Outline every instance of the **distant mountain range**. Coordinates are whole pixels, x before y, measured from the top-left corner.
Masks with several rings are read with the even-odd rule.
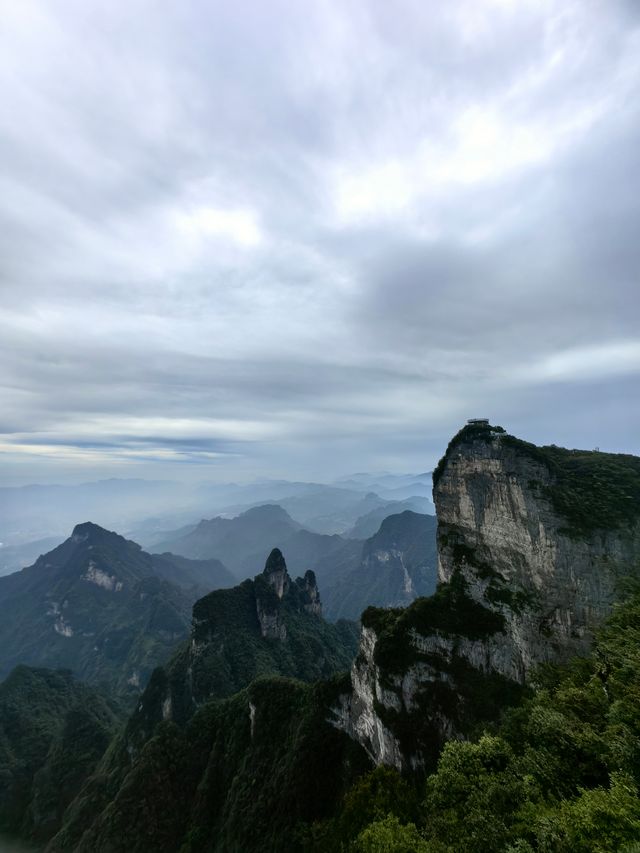
[[[263,505],[247,510],[233,519],[218,517],[208,520],[203,520],[193,528],[177,531],[175,535],[154,545],[154,550],[167,551],[195,559],[217,557],[240,579],[253,576],[264,561],[264,555],[276,547],[286,551],[288,562],[293,572],[302,572],[311,567],[320,557],[328,555],[342,546],[345,540],[336,535],[325,535],[306,530],[279,505]]]
[[[280,506],[268,505],[254,508],[233,519],[217,518],[202,522],[174,540],[161,543],[162,554],[148,554],[134,542],[90,522],[76,526],[71,537],[21,571],[0,578],[0,676],[6,676],[15,665],[65,667],[89,684],[101,685],[120,697],[135,697],[145,685],[154,667],[165,662],[188,633],[193,602],[212,590],[226,589],[253,573],[273,547],[282,550],[294,575],[314,570],[324,591],[325,613],[330,620],[345,618],[356,620],[368,605],[402,605],[435,589],[435,519],[408,511],[386,518],[375,535],[363,541],[307,531]]]
[[[241,579],[253,574],[263,555],[273,548],[281,549],[292,572],[303,573],[310,568],[318,575],[325,599],[325,613],[329,619],[345,618],[359,619],[360,614],[368,605],[389,606],[404,606],[418,596],[430,594],[435,590],[437,569],[435,517],[406,511],[388,516],[389,507],[405,506],[394,502],[378,508],[360,519],[353,530],[376,530],[363,541],[304,530],[281,506],[269,505],[253,508],[232,519],[218,518],[202,521],[196,527],[158,544],[157,548],[193,558],[217,557]]]
[[[412,498],[423,503],[403,507],[433,514],[430,475],[381,475],[369,476],[361,474],[334,484],[309,483],[281,480],[269,480],[244,484],[181,483],[135,479],[113,479],[76,485],[36,485],[0,488],[0,574],[3,565],[18,568],[30,563],[41,553],[64,539],[67,532],[79,518],[90,518],[101,526],[121,531],[150,550],[170,530],[195,525],[199,519],[221,515],[229,518],[260,504],[279,504],[289,512],[293,519],[309,529],[322,533],[346,533],[359,517],[386,503]],[[39,551],[28,555],[12,554],[4,550],[16,546],[29,545],[45,539],[51,540]]]

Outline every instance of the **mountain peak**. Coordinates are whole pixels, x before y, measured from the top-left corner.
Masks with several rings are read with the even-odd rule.
[[[103,528],[96,524],[90,521],[77,524],[73,527],[72,538],[84,539],[97,533],[109,532]]]
[[[250,508],[243,513],[239,517],[250,519],[258,519],[272,521],[289,521],[293,523],[293,520],[287,511],[281,506],[277,504],[263,504]]]
[[[281,600],[289,586],[290,581],[284,557],[282,553],[278,548],[274,548],[268,556],[263,573],[267,581],[273,588],[277,595]]]
[[[94,542],[101,539],[115,537],[122,539],[119,535],[100,526],[88,520],[87,522],[76,524],[73,530],[71,537],[72,541],[78,543],[89,541]]]
[[[274,548],[267,558],[263,574],[268,575],[275,572],[286,571],[286,563],[283,555],[279,548]]]
[[[113,546],[117,545],[121,547],[125,546],[129,549],[140,551],[141,546],[113,531],[108,530],[93,522],[89,521],[75,525],[70,538],[73,543],[83,543],[87,542],[91,545],[105,544],[109,543]]]

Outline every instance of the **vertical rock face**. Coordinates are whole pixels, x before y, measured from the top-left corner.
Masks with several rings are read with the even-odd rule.
[[[590,500],[592,490],[602,491],[597,472],[610,454],[540,449],[495,430],[468,430],[451,448],[433,485],[438,517],[439,580],[447,584],[459,572],[467,582],[470,597],[501,612],[506,619],[505,640],[489,657],[488,666],[515,680],[524,681],[532,666],[544,661],[558,661],[589,650],[594,630],[611,609],[620,577],[631,572],[640,554],[640,523],[630,515],[628,520],[610,529],[602,528],[600,518],[575,519],[565,499],[563,514],[558,507],[558,496],[570,484],[576,504]],[[613,462],[640,474],[634,457],[613,457]],[[575,471],[578,459],[587,464]],[[604,501],[618,498],[604,493]],[[616,477],[615,465],[608,476]]]
[[[261,632],[263,638],[284,640],[287,635],[286,626],[281,616],[280,602],[288,591],[290,587],[290,580],[283,555],[279,549],[275,548],[269,553],[262,576],[269,586],[261,592],[260,588],[256,588],[256,610]]]
[[[357,619],[368,605],[400,607],[409,605],[416,597],[432,594],[435,590],[437,573],[436,534],[436,517],[406,510],[386,517],[375,534],[365,541],[353,567],[336,577],[325,596],[326,611],[335,619],[339,617]]]
[[[290,586],[290,580],[284,558],[281,552],[278,548],[274,548],[269,555],[266,562],[263,574],[268,583],[274,590],[278,598],[281,599]]]
[[[536,447],[506,434],[501,428],[486,424],[465,427],[453,440],[434,473],[434,498],[438,519],[438,556],[439,588],[432,598],[417,600],[405,610],[368,609],[364,614],[360,650],[352,669],[352,692],[336,710],[335,724],[356,738],[377,762],[391,763],[399,768],[418,767],[430,762],[446,738],[463,735],[479,722],[490,718],[509,695],[517,696],[533,666],[546,661],[561,661],[588,650],[595,629],[612,607],[622,577],[640,573],[640,459],[628,456]]]
[[[296,582],[301,589],[302,593],[303,608],[308,613],[318,616],[322,616],[322,605],[315,574],[312,570],[307,570],[303,579],[298,578]]]
[[[374,653],[377,637],[373,629],[363,626],[361,634],[359,653],[351,669],[352,691],[350,695],[342,697],[341,705],[334,709],[335,717],[333,721],[335,726],[344,730],[364,747],[369,756],[376,762],[392,765],[402,770],[404,763],[399,740],[383,722],[377,711],[377,706],[384,706],[398,710],[399,702],[395,694],[382,686],[381,673],[374,659]]]

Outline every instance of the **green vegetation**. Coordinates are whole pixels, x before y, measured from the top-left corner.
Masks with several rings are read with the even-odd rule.
[[[465,442],[479,439],[490,440],[496,435],[501,435],[505,434],[505,430],[501,426],[496,426],[477,424],[466,424],[452,438],[449,443],[443,456],[437,464],[433,472],[432,476],[434,488],[436,487],[443,473],[447,458],[456,447]]]
[[[442,476],[448,455],[462,443],[477,440],[492,441],[499,435],[502,446],[511,448],[547,469],[552,482],[548,486],[537,479],[529,479],[528,486],[550,501],[555,511],[568,521],[564,532],[577,537],[590,536],[594,531],[616,529],[636,523],[640,518],[640,457],[596,451],[570,450],[553,445],[540,447],[507,434],[501,426],[465,425],[450,441],[446,451],[433,472],[434,488]]]
[[[437,579],[436,518],[407,510],[401,513],[388,516],[383,520],[377,532],[364,543],[354,567],[336,576],[326,596],[327,611],[334,615],[357,619],[368,605],[384,606],[392,602],[397,605],[410,603],[416,595],[429,595],[435,590]],[[407,574],[412,582],[407,591]]]
[[[87,776],[99,761],[122,718],[122,712],[96,692],[74,680],[69,672],[34,669],[22,666],[15,669],[0,686],[0,833],[21,835],[32,840],[46,839],[59,828],[63,812],[79,791]]]
[[[388,799],[389,808],[377,810],[366,828],[335,820],[334,848],[351,851],[414,850],[423,853],[609,853],[637,850],[640,826],[640,594],[635,594],[623,605],[617,607],[588,658],[576,660],[566,667],[545,667],[539,671],[536,692],[505,713],[502,722],[467,742],[451,741],[443,749],[436,771],[428,777],[421,795],[420,817]],[[343,813],[349,809],[349,799],[344,800]],[[388,781],[391,792],[398,781]],[[385,803],[384,796],[377,792],[378,801]],[[366,777],[357,784],[366,786]]]
[[[307,600],[304,585],[291,581],[281,600],[263,574],[249,580],[232,589],[215,591],[196,602],[193,609],[194,625],[192,640],[198,645],[197,653],[192,653],[187,643],[179,649],[166,667],[166,677],[170,683],[175,721],[185,722],[198,704],[210,698],[224,698],[242,689],[257,678],[275,675],[283,675],[309,681],[325,678],[349,668],[357,649],[358,633],[357,625],[343,621],[335,625],[326,622],[319,616],[305,610]],[[258,604],[285,627],[284,639],[263,637],[258,617]],[[141,703],[144,711],[149,705],[149,697],[145,694]]]
[[[448,667],[457,687],[441,710],[452,715],[457,707],[468,708],[468,740],[447,742],[430,774],[403,777],[391,768],[372,769],[362,749],[328,722],[349,682],[344,676],[311,686],[285,678],[261,679],[228,699],[205,703],[183,729],[165,722],[145,745],[114,792],[99,809],[74,804],[77,824],[69,823],[52,844],[51,851],[179,851],[183,853],[285,853],[383,853],[597,853],[632,852],[640,830],[640,597],[637,592],[615,611],[598,638],[592,654],[563,667],[544,667],[539,671],[534,690],[518,694],[514,684],[489,680],[462,659],[430,661],[440,672]],[[413,719],[387,719],[401,737],[422,738],[423,753],[431,732],[420,724],[440,700],[432,692]],[[372,611],[370,624],[384,631],[398,620],[398,613]],[[498,712],[512,703],[497,723]]]
[[[263,575],[228,590],[216,590],[195,603],[193,645],[189,642],[180,646],[167,666],[154,671],[136,709],[123,731],[114,742],[73,809],[56,843],[61,851],[76,849],[85,830],[99,814],[110,815],[114,798],[122,796],[134,797],[140,780],[157,763],[156,782],[163,790],[149,789],[148,798],[158,798],[158,825],[159,849],[173,849],[167,839],[181,831],[182,824],[167,828],[163,822],[172,819],[173,811],[166,806],[165,790],[179,803],[183,788],[174,791],[171,773],[161,763],[178,761],[184,747],[185,730],[192,732],[200,723],[190,722],[194,714],[201,723],[210,719],[204,712],[205,707],[217,721],[217,703],[206,701],[236,696],[252,682],[256,691],[262,677],[285,675],[307,680],[326,678],[349,668],[357,647],[358,625],[342,621],[333,626],[304,608],[310,601],[304,582],[290,582],[281,600]],[[263,637],[258,618],[258,601],[286,627],[285,639]],[[315,695],[325,697],[326,705],[338,700],[336,690],[349,691],[348,675],[318,684]],[[227,737],[232,738],[235,725],[248,721],[247,697],[220,707],[235,709],[228,712],[233,721]],[[186,780],[191,772],[198,773],[198,760],[195,764],[181,770]],[[166,702],[170,701],[172,724],[164,722]],[[218,749],[224,752],[226,735],[221,730]],[[294,711],[292,707],[281,711],[285,722]],[[131,758],[136,760],[134,771],[135,782],[130,780]],[[282,701],[282,695],[275,689],[270,701]],[[297,682],[278,682],[297,685],[296,690],[304,692],[305,687]]]
[[[76,677],[133,704],[154,668],[168,659],[178,643],[188,636],[192,595],[156,575],[152,557],[133,542],[88,522],[76,527],[73,536],[23,571],[0,578],[0,677],[6,676],[18,664],[71,670]]]
[[[375,662],[385,671],[391,673],[402,673],[413,663],[422,658],[412,641],[412,631],[426,636],[434,634],[451,638],[462,636],[472,640],[486,637],[504,630],[505,621],[502,615],[481,605],[467,595],[467,584],[460,572],[455,572],[449,584],[440,584],[433,596],[416,599],[409,607],[402,609],[367,608],[362,615],[362,624],[375,630],[378,638],[375,650]]]
[[[113,850],[129,853],[219,851],[299,851],[311,844],[312,833],[322,835],[322,826],[337,810],[342,798],[354,780],[371,766],[360,747],[326,721],[328,706],[345,685],[342,679],[311,687],[286,678],[259,680],[229,699],[209,702],[182,729],[171,723],[162,724],[142,751],[114,799],[94,821],[75,851]],[[69,836],[64,832],[52,843],[52,850],[69,850]]]
[[[479,558],[475,550],[462,542],[456,541],[451,548],[452,561],[457,570],[462,570],[464,564],[472,567],[476,576],[483,580],[489,581],[484,594],[486,600],[495,605],[504,605],[514,612],[520,612],[527,606],[534,606],[536,602],[535,596],[532,592],[519,588],[514,588],[513,584],[508,584],[503,575],[492,566]],[[453,525],[449,525],[449,532],[441,535],[441,543],[443,547],[449,544],[452,538],[460,535]]]
[[[551,487],[541,487],[542,494],[550,500],[555,510],[568,521],[566,532],[579,536],[588,535],[597,530],[615,529],[636,523],[640,518],[640,457],[596,451],[569,450],[552,445],[540,447],[506,434],[502,440],[504,444],[524,453],[547,468],[553,480]]]

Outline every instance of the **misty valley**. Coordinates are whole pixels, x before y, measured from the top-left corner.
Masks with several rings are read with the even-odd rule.
[[[69,536],[29,565],[0,577],[0,825],[7,843],[45,851],[428,851],[635,851],[640,828],[640,457],[534,446],[482,421],[468,424],[454,436],[433,475],[378,478],[360,476],[345,487],[282,482],[234,489],[245,505],[219,490],[224,513],[173,527],[180,513],[131,520],[146,547],[93,521],[76,522]],[[93,493],[99,520],[123,509],[109,506],[112,491],[139,491],[148,485],[111,482],[78,487]],[[85,497],[71,490],[68,506],[60,499],[35,535],[34,546]],[[33,529],[33,514],[20,519],[18,500],[5,539]],[[433,505],[424,494],[433,479]]]

